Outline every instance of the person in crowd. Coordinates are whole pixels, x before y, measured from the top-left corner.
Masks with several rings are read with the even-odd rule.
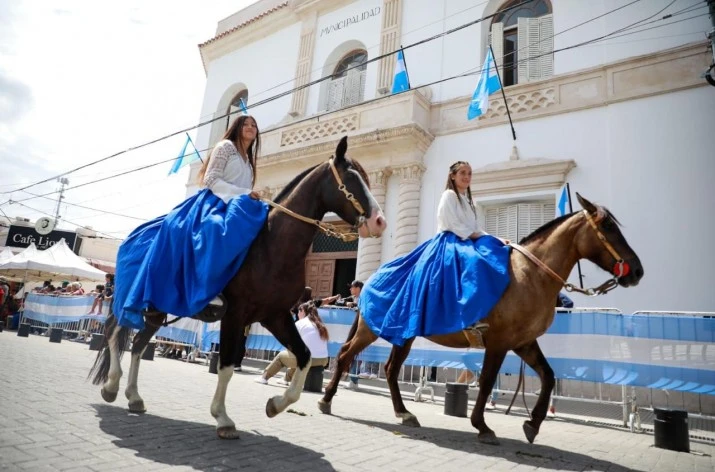
[[[102,313],[104,300],[108,302],[106,303],[111,303],[114,287],[114,274],[107,273],[105,276],[105,283],[102,290],[96,296],[90,311],[89,310],[88,314],[95,314],[95,309],[97,309],[97,314],[101,315]],[[96,287],[99,288],[100,284]]]
[[[305,343],[311,353],[311,363],[310,367],[317,366],[326,366],[328,361],[328,348],[329,334],[326,326],[318,313],[317,309],[311,300],[300,305],[298,312],[298,319],[296,326],[302,339]],[[283,350],[277,355],[256,381],[263,384],[267,384],[269,379],[275,375],[284,367],[288,368],[285,378],[284,383],[290,383],[294,372],[297,367],[297,360],[294,354],[287,350]]]

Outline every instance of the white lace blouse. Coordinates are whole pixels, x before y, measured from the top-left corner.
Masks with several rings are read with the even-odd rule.
[[[203,181],[204,186],[208,188],[217,196],[227,203],[232,197],[252,192],[252,186],[253,172],[249,163],[241,157],[235,145],[230,140],[222,140],[213,148]]]
[[[462,195],[461,200],[453,190],[445,190],[442,194],[438,209],[438,232],[449,231],[454,233],[463,240],[468,238],[473,233],[477,233],[481,235],[487,234],[479,229],[476,212],[468,202],[466,195]]]

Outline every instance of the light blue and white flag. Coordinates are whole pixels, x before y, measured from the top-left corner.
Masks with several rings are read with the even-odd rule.
[[[248,111],[245,103],[243,99],[244,98],[239,98],[239,104],[243,115],[248,115]]]
[[[178,172],[181,167],[197,160],[201,160],[200,156],[198,151],[194,145],[188,133],[185,134],[187,138],[183,147],[173,165],[168,175]],[[192,151],[190,149],[187,155],[187,150],[189,147],[190,143]]]
[[[395,67],[395,71],[393,80],[393,84],[391,92],[393,94],[402,92],[406,91],[410,89],[409,78],[407,73],[406,64],[404,58],[403,50],[402,49],[398,51],[397,60]]]
[[[490,49],[487,53],[481,72],[480,77],[469,106],[467,116],[469,120],[473,119],[487,112],[489,105],[489,95],[493,94],[501,89],[501,83],[498,76],[495,62]]]
[[[570,213],[569,196],[567,184],[564,184],[561,189],[558,196],[556,208],[555,213],[556,218]]]

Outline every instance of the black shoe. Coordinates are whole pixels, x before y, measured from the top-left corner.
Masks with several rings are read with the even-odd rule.
[[[240,365],[239,366],[235,366],[234,371],[235,372],[242,372],[242,369]]]

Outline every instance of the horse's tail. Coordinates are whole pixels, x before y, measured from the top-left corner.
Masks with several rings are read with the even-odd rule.
[[[129,328],[119,326],[116,318],[113,314],[109,314],[105,323],[105,333],[103,341],[96,358],[87,378],[94,376],[91,382],[95,385],[99,385],[105,382],[108,378],[111,357],[109,347],[109,341],[118,329],[117,336],[117,345],[119,348],[119,354],[120,360],[127,343],[131,332]]]

